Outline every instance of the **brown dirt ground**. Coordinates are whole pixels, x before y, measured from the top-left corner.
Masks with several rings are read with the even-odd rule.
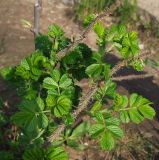
[[[23,28],[21,24],[21,19],[25,19],[33,22],[33,10],[34,0],[0,0],[0,68],[5,66],[14,65],[18,63],[22,58],[31,53],[34,49],[33,37],[32,33]],[[81,29],[78,24],[73,21],[73,13],[70,6],[67,6],[57,0],[46,0],[43,4],[43,8],[41,22],[41,32],[47,32],[48,24],[55,23],[60,25],[65,30],[67,35],[77,35],[80,33]],[[125,81],[119,83],[119,91],[125,94],[136,92],[144,96],[154,102],[154,104],[159,116],[159,79],[149,78],[145,80],[137,80],[129,82]],[[154,138],[154,140],[157,144],[159,141],[159,130],[158,115],[155,120],[151,122],[147,121],[139,127],[144,131],[151,134]],[[16,97],[15,93],[11,93],[10,90],[6,90],[4,83],[0,79],[0,96],[7,100]],[[88,44],[94,47],[94,35],[90,34],[88,39],[86,40]],[[159,40],[152,38],[151,43],[153,39],[153,49],[154,47],[157,52],[159,47],[158,45]],[[152,35],[147,32],[140,35],[142,40],[148,39]],[[78,159],[82,159],[78,154],[74,154],[74,151],[70,151],[71,153],[72,160]],[[10,106],[14,106],[13,102],[8,102]],[[121,73],[125,73],[124,69]],[[149,42],[145,43],[149,45]],[[148,72],[151,70],[147,70]]]

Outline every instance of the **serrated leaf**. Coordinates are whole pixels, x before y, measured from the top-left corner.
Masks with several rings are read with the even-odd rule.
[[[90,14],[86,17],[85,18],[83,22],[84,27],[86,27],[90,25],[93,20],[94,20],[95,16],[94,14]]]
[[[60,79],[60,74],[59,70],[55,69],[54,69],[51,75],[52,79],[56,82],[58,82]]]
[[[100,75],[102,72],[103,68],[101,64],[93,64],[91,65],[86,68],[86,73],[91,77],[100,76]]]
[[[104,121],[104,117],[102,113],[103,112],[98,111],[100,112],[94,112],[94,115],[97,122],[98,120],[98,123],[103,123]]]
[[[138,38],[138,33],[136,32],[131,32],[130,34],[130,38],[133,42],[133,40],[137,40]]]
[[[48,148],[46,155],[47,153],[47,156],[48,160],[53,160],[51,159],[56,160],[68,160],[68,155],[64,150],[62,147],[55,147],[57,148],[53,147],[49,147],[49,150]]]
[[[134,94],[131,94],[130,99],[130,107],[133,106],[135,106],[137,102],[138,97],[139,98],[137,94],[136,93],[132,93]]]
[[[12,67],[6,67],[1,69],[0,70],[0,77],[1,75],[3,79],[6,80],[10,80],[12,78],[13,72],[15,75],[14,70]]]
[[[104,130],[104,125],[102,124],[95,124],[91,126],[89,130],[89,134],[94,138],[97,138]]]
[[[110,131],[111,131],[111,134],[112,132],[114,136],[118,138],[124,137],[123,136],[124,134],[122,129],[115,125],[110,125],[105,127]]]
[[[101,102],[97,101],[96,101],[91,108],[90,112],[93,113],[100,110],[102,106]]]
[[[121,52],[121,54],[124,58],[128,58],[129,54],[130,54],[129,49],[129,47],[123,47],[120,52]]]
[[[138,110],[133,108],[129,110],[129,114],[130,118],[132,121],[133,122],[137,124],[141,123],[144,119],[144,117],[137,111]]]
[[[55,106],[56,104],[56,100],[54,96],[52,95],[48,95],[46,99],[46,105],[49,107]]]
[[[30,70],[30,67],[28,62],[27,59],[22,59],[21,62],[21,66],[23,66],[26,70]]]
[[[66,115],[70,112],[69,111],[71,108],[72,103],[70,99],[69,99],[65,96],[60,96],[57,100],[57,102],[55,106],[54,107],[53,112],[56,117],[63,117],[61,116]]]
[[[46,128],[47,127],[49,122],[47,116],[43,113],[41,114],[40,114],[38,118],[39,120],[39,126],[41,126],[41,128]]]
[[[44,158],[45,154],[45,153],[44,149],[42,149],[38,147],[30,149],[29,149],[24,152],[23,156],[23,160],[29,160],[33,159],[34,156],[34,160],[39,160]]]
[[[119,126],[120,122],[118,118],[114,117],[110,117],[105,119],[106,125],[106,126],[113,125]]]
[[[53,24],[54,25],[50,25],[48,28],[49,30],[48,34],[49,36],[55,38],[53,37],[59,38],[63,36],[64,35],[64,31],[57,25]]]
[[[139,110],[145,118],[152,120],[156,113],[154,109],[151,107],[147,105],[142,105],[144,106],[139,107]]]
[[[48,77],[44,79],[43,83],[43,87],[47,89],[54,89],[58,87],[58,83],[54,81],[51,77]]]
[[[110,79],[110,67],[112,67],[108,64],[107,63],[104,67],[104,73],[105,79],[106,81]]]
[[[72,84],[72,80],[69,78],[68,77],[65,73],[61,78],[59,82],[59,87],[65,89],[71,85]]]
[[[20,108],[20,112],[15,113],[12,117],[11,119],[12,119],[14,123],[25,130],[27,132],[33,132],[38,130],[39,129],[43,129],[41,128],[46,127],[46,119],[48,117],[43,117],[45,116],[40,114],[43,114],[41,109],[43,109],[38,106],[38,105],[36,100],[28,101],[30,100],[26,100],[22,102],[19,108]],[[41,125],[41,124],[45,124],[45,125]],[[42,121],[43,120],[45,121]]]
[[[78,138],[83,137],[88,131],[90,127],[90,123],[86,121],[82,123],[75,128],[72,133],[71,138],[75,137]]]
[[[120,119],[122,123],[129,123],[130,120],[129,115],[127,111],[121,111],[120,114]]]
[[[99,22],[97,22],[94,26],[94,30],[96,34],[97,34],[99,38],[103,38],[105,36],[105,32],[106,32],[105,28],[103,24]]]
[[[44,102],[42,98],[40,97],[39,96],[36,100],[38,105],[42,112],[44,109]]]
[[[100,145],[103,150],[108,150],[109,151],[113,149],[115,145],[114,139],[112,135],[108,132],[104,133],[100,141]]]
[[[131,45],[131,43],[128,37],[124,37],[123,42],[122,40],[122,45],[125,47],[130,47]]]

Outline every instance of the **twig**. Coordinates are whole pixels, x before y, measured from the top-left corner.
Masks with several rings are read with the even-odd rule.
[[[119,0],[117,0],[116,3],[115,3],[109,8],[105,10],[105,12],[97,16],[92,22],[79,37],[78,39],[73,42],[66,48],[58,53],[57,58],[60,59],[61,59],[71,50],[78,44],[85,39],[86,36],[90,31],[96,22],[104,17],[110,16],[121,4],[121,1]]]
[[[138,79],[142,79],[152,77],[155,75],[153,74],[142,74],[140,75],[130,75],[124,76],[112,77],[111,80],[114,81],[118,81],[129,80]]]

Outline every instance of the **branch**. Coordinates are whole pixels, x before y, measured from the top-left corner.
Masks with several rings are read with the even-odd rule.
[[[129,80],[138,79],[143,79],[155,76],[152,74],[142,74],[140,75],[134,75],[120,76],[111,78],[112,81],[120,81],[127,80],[125,81]]]
[[[114,4],[105,10],[105,12],[97,16],[92,22],[79,37],[78,39],[73,42],[66,48],[58,53],[57,58],[60,59],[61,59],[65,56],[66,56],[67,53],[71,50],[78,44],[82,41],[83,41],[90,31],[96,22],[101,19],[105,17],[110,17],[108,16],[112,15],[113,12],[121,5],[121,1],[119,0],[117,0]]]

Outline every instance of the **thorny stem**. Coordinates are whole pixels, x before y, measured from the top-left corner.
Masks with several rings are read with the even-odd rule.
[[[73,42],[66,48],[58,53],[57,58],[60,60],[61,59],[68,54],[69,51],[71,50],[78,44],[85,39],[88,34],[96,22],[101,19],[105,17],[109,17],[121,4],[121,0],[117,0],[116,3],[114,3],[111,7],[106,9],[104,13],[98,15],[92,22],[79,37],[78,39]]]
[[[82,41],[86,36],[89,32],[92,27],[96,22],[98,20],[106,16],[110,16],[113,11],[117,9],[120,4],[120,0],[117,0],[117,3],[113,5],[112,6],[108,11],[108,13],[104,13],[96,17],[95,19],[90,25],[83,33],[80,38],[76,40],[76,41],[72,43],[65,49],[58,53],[58,59],[60,59],[64,57],[74,46]],[[91,86],[88,93],[84,96],[81,99],[79,105],[78,105],[76,110],[73,112],[73,116],[75,120],[78,118],[79,114],[85,110],[89,104],[94,95],[98,89],[99,81],[96,84]],[[51,136],[47,138],[47,140],[44,145],[44,147],[46,147],[50,145],[51,143],[52,142],[58,139],[61,135],[61,134],[65,129],[65,124],[61,124]],[[110,74],[111,76],[112,79],[113,77],[113,75],[117,73],[122,67],[127,66],[127,65],[130,61],[135,60],[131,58],[127,60],[124,60],[120,62],[112,69]],[[137,57],[137,59],[141,58],[144,59],[148,57],[154,55],[152,54],[141,54],[141,55]]]
[[[83,40],[90,31],[91,29],[98,20],[104,17],[109,16],[121,5],[121,1],[119,0],[117,0],[112,6],[103,13],[97,16],[93,21],[86,29],[78,39],[70,44],[67,48],[58,53],[58,58],[59,60],[63,58],[72,48]],[[79,114],[86,109],[90,101],[91,100],[98,89],[98,83],[94,85],[90,88],[88,94],[87,92],[86,96],[83,96],[77,108],[78,109],[74,111],[73,116],[75,120],[76,120]],[[44,145],[46,148],[49,144],[50,146],[50,143],[59,138],[59,137],[64,130],[65,128],[65,124],[61,124],[53,134],[49,137]]]

